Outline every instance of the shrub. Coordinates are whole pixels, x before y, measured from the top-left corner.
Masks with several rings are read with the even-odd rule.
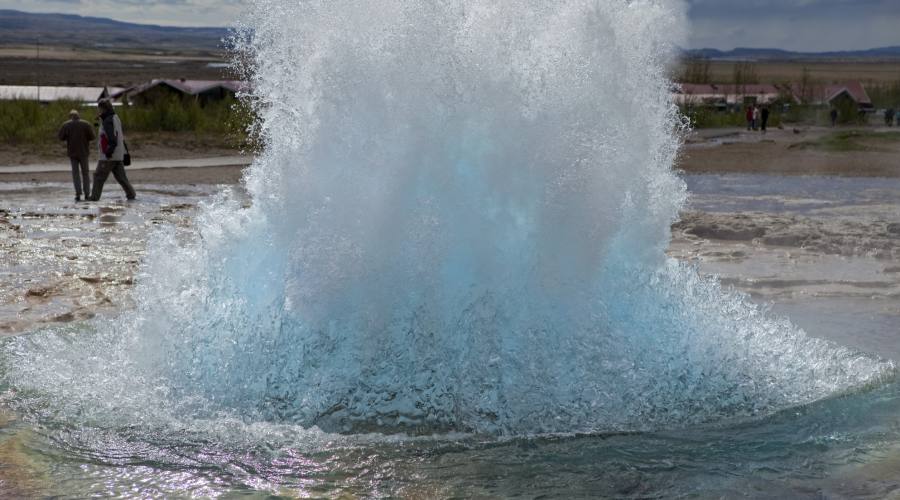
[[[0,101],[0,131],[0,141],[13,145],[25,144],[29,145],[47,142],[55,143],[57,139],[56,135],[60,127],[68,118],[69,110],[74,109],[78,110],[89,119],[88,111],[82,110],[79,103],[66,101],[59,101],[46,105],[42,105],[35,101],[23,100],[13,100],[9,101]]]
[[[181,99],[175,96],[144,106],[124,106],[115,108],[123,122],[126,132],[152,133],[157,132],[190,132],[202,135],[215,135],[226,138],[234,146],[247,147],[249,142],[247,130],[255,118],[247,106],[231,98],[202,106],[194,99]],[[92,105],[86,106],[78,102],[60,101],[44,104],[27,100],[0,101],[0,140],[11,145],[33,145],[54,144],[57,140],[56,135],[59,128],[68,118],[70,109],[80,110],[83,119],[95,124],[96,107]]]
[[[742,109],[738,111],[724,110],[719,110],[709,107],[695,107],[691,108],[683,108],[682,113],[689,118],[691,125],[695,128],[726,128],[741,127],[746,128],[747,125],[745,111]],[[770,128],[778,127],[782,122],[782,117],[780,111],[776,111],[777,106],[771,106],[771,111],[767,125]]]

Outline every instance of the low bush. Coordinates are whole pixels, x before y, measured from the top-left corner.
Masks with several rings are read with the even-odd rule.
[[[716,128],[747,127],[746,115],[744,111],[725,111],[707,107],[682,108],[682,112],[690,121],[693,128]],[[770,128],[778,127],[782,122],[782,117],[780,112],[771,111],[767,125]]]
[[[244,104],[232,98],[221,101],[211,102],[204,106],[195,100],[186,100],[173,97],[145,106],[124,106],[115,108],[122,120],[127,136],[129,132],[153,133],[158,132],[178,132],[225,137],[226,141],[235,147],[245,148],[251,146],[247,131],[254,117]],[[24,100],[0,101],[0,141],[13,146],[28,145],[39,145],[56,142],[56,135],[60,127],[67,119],[70,109],[79,110],[83,119],[96,125],[97,110],[95,106],[84,106],[78,102],[60,101],[45,104]]]

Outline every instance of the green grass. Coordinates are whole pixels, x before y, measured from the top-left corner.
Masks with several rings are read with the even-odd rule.
[[[867,85],[866,88],[875,108],[889,108],[900,109],[900,80],[891,83],[878,85]]]
[[[890,151],[881,145],[900,143],[900,132],[882,132],[851,130],[832,133],[816,140],[799,142],[790,146],[791,149],[814,149],[835,152],[859,152],[864,151],[869,152]]]
[[[252,146],[247,131],[253,119],[253,115],[244,104],[231,99],[202,106],[196,100],[183,100],[175,97],[146,106],[117,107],[117,112],[122,120],[126,133],[185,132],[195,133],[200,136],[218,136],[234,147],[246,148]],[[56,145],[58,128],[68,119],[69,110],[78,109],[82,118],[92,123],[96,122],[97,110],[95,106],[83,107],[80,103],[60,101],[42,105],[34,101],[13,100],[0,102],[0,141],[12,147],[32,146],[41,150]]]
[[[745,111],[737,112],[721,111],[706,107],[695,107],[693,108],[683,108],[682,113],[690,120],[691,124],[694,128],[726,128],[739,127],[746,128],[747,126]],[[769,128],[777,128],[782,122],[782,117],[780,113],[774,111],[770,114],[767,126]]]
[[[34,101],[15,100],[11,101],[0,101],[0,141],[12,146],[23,145],[35,145],[50,141],[55,144],[57,140],[57,133],[62,123],[68,119],[69,110],[81,108],[77,103],[61,101],[52,103],[48,105],[42,105]]]
[[[781,111],[781,106],[773,104],[768,124],[768,128],[776,128],[780,125],[788,126],[795,125],[812,125],[825,126],[830,125],[830,109],[818,106],[795,105],[786,111]],[[747,125],[744,112],[726,112],[707,107],[696,107],[692,108],[682,108],[682,113],[689,118],[694,128],[722,128],[739,127],[746,128]],[[838,124],[861,125],[868,123],[869,117],[859,115],[854,104],[851,108],[846,106],[839,110]]]

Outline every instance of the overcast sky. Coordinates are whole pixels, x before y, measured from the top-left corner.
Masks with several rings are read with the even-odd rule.
[[[769,47],[806,51],[848,50],[900,45],[900,0],[686,0],[690,6],[690,17],[692,21],[690,48],[710,47],[728,50],[735,47]],[[240,13],[242,0],[0,0],[0,7],[37,12],[57,12],[105,17],[134,22],[187,26],[228,26]]]

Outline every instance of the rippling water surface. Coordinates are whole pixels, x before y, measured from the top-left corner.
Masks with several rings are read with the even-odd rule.
[[[96,495],[216,496],[241,492],[262,497],[273,492],[288,496],[329,496],[341,493],[362,496],[438,497],[511,496],[566,498],[608,496],[630,498],[685,496],[724,496],[814,498],[830,497],[883,498],[900,487],[900,421],[900,385],[893,383],[865,393],[823,402],[757,420],[691,428],[675,432],[541,437],[504,440],[458,436],[417,439],[377,436],[328,436],[296,429],[257,429],[247,433],[246,443],[236,445],[233,434],[225,440],[183,432],[166,435],[147,429],[69,429],[52,426],[7,422],[0,433],[2,460],[0,491],[6,494],[73,497]],[[240,424],[219,424],[222,434],[246,433]]]

